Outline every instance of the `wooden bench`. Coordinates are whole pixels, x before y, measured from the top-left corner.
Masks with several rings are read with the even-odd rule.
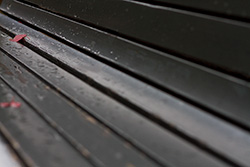
[[[20,108],[0,108],[0,132],[15,152],[23,166],[62,167],[172,167],[186,167],[249,166],[250,162],[250,78],[250,43],[249,2],[226,0],[209,1],[153,0],[78,0],[3,0],[0,7],[0,70],[0,101],[9,101],[13,98],[22,104]],[[25,39],[17,43],[9,40],[20,34],[26,34]]]

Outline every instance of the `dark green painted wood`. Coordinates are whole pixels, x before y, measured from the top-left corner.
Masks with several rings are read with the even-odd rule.
[[[57,67],[52,64],[28,49],[24,47],[19,50],[19,53],[28,53],[28,56],[18,56],[19,54],[15,52],[16,45],[10,50],[5,47],[8,47],[8,40],[5,40],[6,46],[1,47],[15,58],[23,63],[28,68],[48,82],[61,92],[77,103],[104,123],[126,138],[132,143],[144,151],[144,153],[151,156],[158,161],[167,166],[191,166],[199,164],[205,166],[224,166],[224,164],[201,150],[193,146],[185,140],[158,126],[154,123],[115,101],[111,99],[97,90],[89,86],[80,80]],[[54,119],[63,128],[68,127],[64,124],[68,118],[66,115],[70,116],[71,120],[75,121],[71,123],[66,124],[74,129],[65,131],[77,140],[79,139],[74,130],[78,121],[77,118],[72,116],[73,113],[68,113],[61,117],[53,116],[51,112],[46,112],[45,107],[48,108],[48,105],[39,105],[33,92],[32,87],[28,89],[18,91],[25,96],[27,100],[36,105],[38,110],[43,109],[46,114]],[[53,101],[59,97],[53,98],[50,90],[50,95],[43,95]],[[25,76],[34,82],[35,78],[25,73]],[[93,140],[93,147],[100,142],[100,137],[96,137],[99,142]],[[16,87],[15,89],[19,90],[20,83],[16,84],[12,83],[12,85]],[[90,155],[97,156],[100,152],[95,152]],[[96,134],[91,130],[85,132],[92,132],[88,135]],[[111,159],[110,155],[115,155],[108,153],[105,155]],[[47,102],[45,97],[42,103],[46,104]],[[111,144],[113,149],[116,148],[114,144]],[[90,143],[85,145],[88,149]],[[55,103],[53,107],[59,107]],[[106,147],[111,147],[108,143]],[[76,127],[84,127],[80,125]],[[182,155],[178,153],[182,151]],[[169,104],[169,109],[172,107]],[[78,142],[83,142],[79,140]]]
[[[158,166],[153,163],[145,157],[142,156],[132,148],[126,148],[126,142],[121,140],[111,133],[107,132],[107,136],[105,136],[106,129],[102,126],[93,118],[84,112],[82,113],[73,105],[58,95],[42,82],[26,71],[23,67],[12,61],[5,55],[1,54],[0,60],[13,75],[11,76],[4,74],[4,70],[1,74],[8,83],[20,94],[28,101],[29,101],[34,108],[58,130],[77,148],[81,151],[84,156],[97,166],[113,167],[120,166],[125,166],[128,164],[133,164],[136,166],[150,166],[154,167]],[[42,62],[37,61],[31,63],[37,63],[38,67],[50,69],[50,75],[55,75],[57,70],[58,69],[51,68]],[[63,83],[64,78],[59,76],[54,76],[57,78]],[[12,72],[18,69],[21,74]],[[73,153],[71,159],[74,160],[74,156]],[[22,78],[19,80],[20,74]],[[17,54],[22,53],[17,51]]]
[[[14,64],[8,64],[8,62],[3,61],[4,54],[0,52],[0,100],[2,102],[11,101],[13,97],[16,101],[21,103],[21,108],[0,108],[0,129],[6,136],[10,141],[10,142],[26,163],[30,167],[36,166],[57,167],[80,167],[84,166],[88,167],[92,167],[83,156],[79,153],[41,118],[36,112],[32,109],[14,92],[1,80],[12,77],[15,81],[13,82],[26,82],[24,78],[17,67],[17,65],[15,69]],[[9,69],[13,67],[13,70]]]
[[[63,45],[54,40],[48,41],[48,39],[37,34],[34,36],[30,35],[28,42],[34,40],[36,44],[40,43],[38,39],[42,39],[51,46],[49,48],[43,47],[39,48],[45,51],[49,49],[51,55],[45,56],[50,59],[53,57],[62,61],[69,65],[78,62],[86,62],[78,67],[82,67],[83,73],[87,73],[93,79],[88,79],[90,85],[97,86],[90,80],[96,80],[107,87],[113,86],[113,88],[120,87],[120,92],[117,88],[117,93],[139,106],[152,115],[156,115],[163,120],[182,131],[187,135],[198,140],[199,142],[208,144],[208,146],[222,153],[226,156],[233,157],[237,154],[242,154],[241,161],[248,161],[242,155],[247,155],[249,135],[236,128],[236,129],[216,118],[210,116],[190,106],[179,100],[167,95],[131,78],[108,67],[88,58],[83,58],[86,56]],[[109,107],[114,103],[101,94],[94,91],[94,90],[73,77],[62,73],[67,80],[63,79],[63,83],[59,83],[60,77],[53,77],[58,75],[57,74],[46,76],[50,71],[52,65],[34,54],[27,49],[23,48],[22,52],[27,53],[33,57],[26,60],[25,56],[17,57],[20,61],[25,63],[27,67],[31,69],[53,85],[81,106],[86,109],[101,120],[104,120],[105,124],[112,125],[112,128],[120,132],[124,136],[128,136],[130,141],[136,141],[136,144],[145,149],[150,150],[148,154],[151,152],[159,153],[158,156],[164,156],[165,153],[158,148],[165,148],[167,139],[164,139],[161,133],[165,133],[154,127],[154,125],[144,121],[136,114],[132,114],[134,111],[129,111],[116,105],[115,110]],[[5,50],[15,57],[16,54],[6,47],[2,46]],[[42,71],[39,66],[35,62],[43,62]],[[118,116],[116,113],[121,110],[123,111]],[[148,136],[149,141],[145,140],[145,136]],[[45,72],[44,69],[48,66],[49,68]],[[33,59],[33,64],[28,62]],[[102,81],[102,77],[107,78]],[[244,147],[240,148],[244,142]],[[2,43],[5,43],[9,40],[6,40]],[[148,129],[143,132],[142,129]],[[72,60],[67,62],[67,59]],[[133,126],[133,129],[128,128]],[[237,130],[237,135],[234,134]],[[234,152],[229,151],[234,149]],[[158,143],[157,145],[152,143]]]
[[[82,27],[81,25],[64,20],[44,12],[37,11],[30,8],[23,8],[26,10],[36,15],[36,18],[40,27],[49,31],[59,30],[57,32],[63,32],[58,36],[68,35],[66,39],[70,41],[77,40],[78,42],[82,42],[82,47],[94,54],[93,57],[102,58],[145,79],[150,81],[150,83],[155,83],[158,88],[158,84],[165,89],[172,91],[186,99],[188,99],[207,108],[214,110],[215,113],[220,115],[245,126],[249,127],[250,112],[248,112],[250,107],[249,98],[249,83],[238,79],[192,63],[178,59],[166,54],[140,46],[133,43],[116,38],[89,28],[90,27]],[[38,35],[33,31],[34,41],[41,41],[37,44],[33,42],[34,46],[43,45],[46,53],[50,52],[49,47],[54,47],[59,51],[55,51],[57,58],[64,62],[67,60],[66,64],[80,73],[85,72],[80,68],[84,65],[82,61],[76,61],[74,65],[70,65],[74,58],[68,59],[63,58],[57,53],[65,54],[60,48],[52,45],[52,40],[49,45],[48,43],[41,40],[46,36],[35,37]],[[23,32],[28,33],[22,25],[23,24],[15,24],[13,29],[12,22],[2,17],[3,26],[16,34],[19,27]],[[62,25],[67,25],[67,29],[71,29],[71,32],[66,31],[66,29],[63,30]],[[33,18],[29,15],[25,15],[25,21]],[[115,90],[111,83],[109,87],[118,92],[119,88]],[[76,53],[70,53],[65,56],[67,57]],[[35,20],[31,20],[30,23],[35,24]],[[90,63],[94,66],[96,61]],[[47,20],[42,20],[42,18],[47,18]],[[22,15],[21,10],[20,13],[15,13]],[[91,68],[95,72],[95,68]],[[30,28],[28,31],[32,32]],[[78,58],[82,57],[80,54]]]
[[[53,12],[68,16],[72,19],[89,24],[115,34],[122,35],[127,38],[138,41],[149,46],[172,53],[184,58],[217,68],[219,68],[223,71],[231,72],[244,78],[249,79],[250,73],[250,69],[249,65],[250,61],[249,55],[250,51],[249,43],[250,35],[250,24],[233,21],[226,19],[190,12],[157,6],[137,3],[129,1],[91,0],[68,0],[64,3],[60,4],[61,0],[42,0],[28,0],[43,8]],[[8,7],[8,3],[2,7],[13,12],[23,11],[20,3],[15,8],[17,2],[12,3],[13,5]],[[61,26],[61,29],[55,29],[51,31],[67,38],[71,38],[64,31],[70,30],[64,26]],[[73,42],[83,47],[82,43],[75,36]],[[38,19],[30,19],[26,18],[26,20],[31,21],[35,24],[39,24]],[[25,13],[23,12],[18,15],[24,17]]]
[[[210,14],[214,15],[218,15],[223,17],[227,17],[235,19],[240,19],[248,21],[250,18],[250,2],[247,0],[236,1],[234,0],[184,0],[137,0],[139,1],[147,3],[151,3],[161,5],[168,7],[168,6],[198,12]],[[136,0],[130,0],[133,1],[138,1]]]
[[[187,166],[226,166],[221,160],[232,166],[247,166],[249,162],[249,134],[241,129],[210,114],[215,114],[228,121],[248,129],[249,107],[249,83],[229,75],[238,76],[247,80],[249,75],[247,42],[249,33],[249,24],[221,18],[180,10],[128,1],[72,1],[59,7],[54,5],[56,1],[31,1],[37,2],[39,6],[63,15],[78,22],[73,22],[69,20],[15,1],[7,0],[1,7],[4,11],[41,29],[69,46],[63,44],[20,24],[5,16],[0,18],[4,22],[1,26],[4,31],[10,34],[14,33],[27,33],[29,37],[23,46],[9,42],[5,33],[0,37],[2,50],[8,53],[11,58],[1,58],[5,65],[14,64],[30,84],[29,88],[18,75],[15,80],[5,75],[3,79],[11,86],[26,100],[69,141],[93,163],[98,166],[119,166],[121,157],[116,151],[125,150],[119,144],[123,139],[115,137],[100,143],[94,138],[105,139],[100,134],[108,135],[109,131],[101,126],[96,120],[77,108],[65,104],[71,101],[95,117],[118,134],[133,144],[132,151],[137,157],[139,151],[147,155],[141,159],[132,155],[128,152],[124,151],[133,162],[122,161],[123,165],[154,165]],[[140,43],[162,51],[168,51],[178,56],[228,73],[226,74],[175,57],[90,27],[79,23],[84,23]],[[50,86],[49,90],[36,90],[32,83],[43,87]],[[103,153],[111,144],[116,150]],[[55,107],[62,112],[49,112]],[[83,54],[71,48],[75,48],[90,55]],[[81,121],[85,118],[89,122],[84,125]],[[85,132],[75,127],[85,127]],[[69,11],[70,5],[74,7],[74,11]],[[172,94],[182,99],[173,97],[165,92]],[[153,163],[150,159],[158,161],[157,165]],[[79,6],[86,6],[81,12]],[[86,139],[86,132],[92,135]],[[117,139],[117,145],[112,141]],[[90,153],[85,150],[86,145]],[[204,110],[197,109],[196,105]],[[134,15],[139,11],[140,15]],[[39,93],[39,97],[33,93]],[[111,162],[115,158],[116,162]]]

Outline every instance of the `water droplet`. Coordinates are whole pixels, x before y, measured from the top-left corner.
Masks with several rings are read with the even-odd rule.
[[[12,5],[10,3],[7,7],[7,10],[11,10],[10,9]]]
[[[45,66],[42,62],[38,62],[37,65],[40,67],[44,67]]]
[[[3,33],[1,33],[2,38],[3,37],[7,37],[7,35]]]
[[[64,76],[58,75],[54,76],[58,79],[60,79],[64,78]]]
[[[37,96],[40,101],[42,101],[44,98],[44,96],[40,95]]]

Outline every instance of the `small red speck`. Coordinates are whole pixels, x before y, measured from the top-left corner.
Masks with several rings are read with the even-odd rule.
[[[2,102],[1,104],[0,102],[0,106],[3,108],[9,107],[10,105],[10,103],[8,102]]]
[[[21,103],[12,101],[11,103],[10,101],[10,107],[17,108],[19,108],[21,105]]]
[[[28,35],[25,34],[19,34],[21,35],[17,35],[12,39],[9,40],[13,42],[18,42],[23,39]]]

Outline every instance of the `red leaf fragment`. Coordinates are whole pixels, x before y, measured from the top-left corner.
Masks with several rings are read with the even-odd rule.
[[[16,102],[13,100],[10,102],[4,102],[0,103],[0,107],[5,108],[10,107],[14,108],[18,108],[22,105],[21,104],[20,102]]]
[[[19,34],[21,35],[17,35],[12,39],[9,40],[13,42],[18,42],[23,39],[28,35],[25,34]]]

